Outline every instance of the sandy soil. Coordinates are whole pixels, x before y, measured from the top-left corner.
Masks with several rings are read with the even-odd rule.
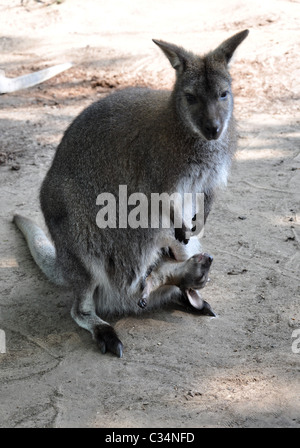
[[[0,354],[0,423],[2,427],[300,427],[299,353],[292,352],[292,343],[298,347],[294,331],[300,328],[299,300],[300,244],[299,215],[300,168],[299,137],[299,51],[300,6],[298,1],[277,0],[267,1],[224,0],[198,1],[117,1],[67,0],[61,4],[44,5],[34,1],[0,0],[0,67],[11,77],[70,60],[74,62],[73,68],[39,86],[0,97],[0,184],[1,188],[0,327],[6,333],[6,354]],[[10,220],[16,211],[43,223],[38,201],[38,191],[65,128],[80,111],[96,99],[126,85],[172,86],[174,75],[168,62],[150,39],[161,38],[201,53],[211,49],[233,33],[250,28],[250,35],[240,48],[232,65],[236,101],[235,114],[239,122],[240,144],[227,189],[221,192],[207,223],[202,245],[215,256],[210,281],[204,294],[218,314],[217,318],[199,317],[180,310],[163,310],[140,317],[124,317],[114,323],[125,348],[123,359],[100,354],[88,333],[78,327],[70,317],[71,294],[50,285],[34,264],[24,241]]]

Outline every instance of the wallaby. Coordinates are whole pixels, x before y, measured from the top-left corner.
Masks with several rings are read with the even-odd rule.
[[[206,314],[212,316],[216,316],[211,307],[207,302],[203,300],[198,291],[204,287],[209,279],[208,278],[209,269],[214,258],[206,253],[201,254],[197,254],[182,263],[172,259],[170,256],[162,256],[155,267],[151,271],[145,280],[144,286],[142,292],[138,305],[142,308],[146,307],[149,296],[159,289],[161,293],[165,290],[161,286],[176,286],[173,300],[178,297],[180,305],[183,303],[183,298],[186,297],[188,305],[202,314]],[[182,296],[176,295],[177,287],[182,291]]]
[[[162,249],[169,250],[176,262],[169,261],[168,269],[179,271],[176,263],[183,262],[201,252],[200,240],[194,237],[187,241],[173,224],[168,228],[117,226],[97,227],[96,216],[98,211],[97,198],[101,192],[108,192],[118,198],[119,185],[127,185],[128,193],[141,192],[149,198],[151,193],[202,192],[205,198],[204,213],[207,219],[217,186],[226,184],[229,167],[236,148],[237,138],[233,113],[233,98],[228,64],[235,50],[249,33],[245,30],[226,40],[213,51],[201,57],[170,43],[154,40],[169,60],[176,72],[176,80],[172,91],[157,90],[144,88],[129,88],[121,90],[94,103],[81,113],[67,129],[58,147],[52,164],[42,185],[40,195],[41,206],[53,243],[49,241],[43,231],[27,218],[16,215],[14,221],[25,236],[34,259],[49,279],[58,284],[70,287],[75,297],[71,315],[80,326],[90,331],[103,353],[109,351],[121,357],[123,353],[123,346],[112,326],[99,316],[132,312],[142,312],[140,299],[147,288],[149,267],[157,265],[153,274],[162,279],[160,287],[149,287],[146,293],[147,309],[170,302],[188,299],[193,307],[207,310],[205,303],[195,299],[193,288],[201,286],[194,277],[208,273],[210,265],[208,255],[199,255],[186,266],[181,266],[185,273],[181,278],[187,280],[171,285],[158,272],[165,267],[162,257]],[[190,230],[193,225],[193,213],[182,222]],[[195,259],[201,268],[195,270]],[[186,270],[192,269],[187,277]]]

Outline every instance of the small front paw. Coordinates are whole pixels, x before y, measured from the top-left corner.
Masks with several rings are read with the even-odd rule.
[[[143,309],[147,307],[147,300],[145,298],[141,298],[138,302],[138,306]]]
[[[181,243],[186,244],[184,245],[188,244],[189,240],[189,239],[186,238],[186,229],[182,228],[175,228],[175,239],[179,241]]]

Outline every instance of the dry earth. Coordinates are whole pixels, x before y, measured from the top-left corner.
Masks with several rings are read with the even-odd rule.
[[[12,77],[70,60],[74,61],[74,68],[36,87],[0,97],[0,185],[1,189],[0,324],[6,335],[6,353],[0,355],[0,427],[171,427],[180,428],[203,427],[300,427],[299,353],[295,330],[300,329],[299,298],[300,247],[299,208],[300,177],[299,124],[299,52],[300,6],[298,1],[277,0],[267,1],[225,0],[197,1],[117,1],[67,0],[61,4],[28,0],[0,0],[0,68]],[[34,264],[24,241],[10,220],[16,211],[43,223],[38,201],[39,186],[50,164],[63,131],[75,116],[92,101],[126,85],[145,85],[170,88],[175,77],[168,62],[152,42],[151,38],[162,38],[200,53],[211,49],[233,33],[250,28],[250,35],[240,48],[232,65],[236,101],[235,114],[239,122],[240,144],[227,189],[221,192],[207,223],[203,246],[215,256],[210,281],[204,295],[218,313],[218,318],[198,317],[179,310],[163,310],[140,317],[124,317],[114,324],[125,346],[124,358],[100,354],[88,333],[78,327],[70,317],[71,294],[50,285]]]

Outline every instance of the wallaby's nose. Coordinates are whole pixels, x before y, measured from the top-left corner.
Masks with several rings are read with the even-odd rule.
[[[206,123],[206,124],[204,128],[204,133],[205,137],[209,140],[216,139],[220,136],[221,127],[219,122]]]
[[[213,258],[210,254],[206,253],[203,254],[204,265],[206,266],[210,266],[213,260]]]

